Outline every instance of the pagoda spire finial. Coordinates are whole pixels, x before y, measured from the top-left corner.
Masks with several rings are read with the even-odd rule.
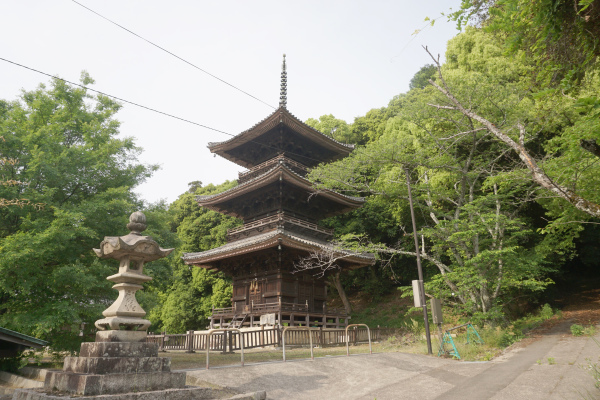
[[[283,55],[283,60],[281,76],[281,80],[280,97],[279,106],[285,108],[286,108],[287,104],[287,80],[286,63],[285,59],[286,55],[284,53]]]

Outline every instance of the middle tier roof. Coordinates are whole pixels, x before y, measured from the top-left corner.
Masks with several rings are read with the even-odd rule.
[[[264,173],[244,182],[233,188],[219,194],[204,196],[196,196],[197,203],[202,206],[215,211],[240,218],[247,222],[279,212],[311,221],[316,221],[353,210],[361,206],[365,202],[364,198],[347,196],[330,190],[316,190],[309,181],[282,163],[278,163]]]

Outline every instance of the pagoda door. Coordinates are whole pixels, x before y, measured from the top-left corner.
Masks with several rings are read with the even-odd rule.
[[[300,283],[298,286],[298,305],[304,305],[308,304],[308,309],[311,310],[313,309],[313,297],[312,284],[306,284]]]
[[[263,282],[254,280],[250,282],[249,298],[250,300],[248,305],[251,306],[252,304],[257,305],[262,303],[263,286]]]

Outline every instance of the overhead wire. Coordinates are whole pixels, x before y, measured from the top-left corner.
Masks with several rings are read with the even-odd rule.
[[[154,112],[198,126],[217,132],[232,136],[236,135],[214,128],[177,116],[131,101],[97,90],[88,87],[48,73],[24,65],[4,58],[0,57],[1,60],[9,63],[38,73],[64,82],[76,86],[80,87],[85,89],[123,102],[129,104]]]
[[[420,29],[416,29],[411,36],[411,37],[405,44],[397,54],[390,58],[390,62],[394,62],[394,59],[400,56],[404,51],[413,41],[420,33],[429,27],[433,26],[435,22],[439,17],[432,20],[426,19],[427,23],[421,28]]]
[[[278,108],[270,104],[249,93],[230,83],[222,79],[200,67],[168,50],[147,39],[125,27],[117,23],[105,16],[82,4],[75,0],[70,0],[73,2],[100,17],[144,41],[155,47],[180,60],[198,70],[227,85],[264,104],[274,109]]]
[[[178,120],[184,122],[233,137],[237,136],[237,135],[193,121],[147,106],[113,95],[94,89],[88,87],[57,76],[39,70],[7,59],[0,56],[0,60],[49,77],[90,91],[128,104]],[[279,148],[253,140],[249,140],[249,142],[271,149],[280,150]],[[295,153],[287,151],[288,154],[298,156],[308,160],[316,161],[320,164],[321,160]],[[342,167],[343,170],[354,171],[353,168]]]
[[[97,90],[90,88],[87,86],[70,81],[59,77],[13,61],[0,57],[0,60],[23,68],[64,82],[114,99],[129,104],[166,116],[210,130],[230,136],[234,137],[237,135],[218,129],[168,113],[141,104],[136,102],[132,101]],[[316,161],[320,163],[321,160],[288,151],[287,154],[298,156],[308,160]],[[263,143],[253,140],[248,141],[267,148],[278,150],[280,149],[276,147],[265,143]]]
[[[239,88],[201,68],[189,61],[183,58],[147,39],[127,28],[105,16],[75,0],[70,0],[83,8],[116,26],[157,48],[178,59],[206,74],[235,89],[260,102],[276,110],[276,108],[270,104]],[[175,116],[134,103],[129,101],[105,94],[106,95],[128,103],[178,119],[187,122],[215,131],[231,136],[235,135]],[[399,52],[389,60],[392,61],[401,54],[416,37],[420,33],[428,27],[432,27],[438,18],[431,20],[427,17],[426,24],[421,28],[416,30],[413,34],[411,38]],[[270,148],[276,148],[266,144],[253,141],[249,141]],[[294,154],[314,161],[321,161],[312,158]],[[68,82],[78,86],[85,87],[71,82]],[[57,80],[62,78],[55,77]],[[288,152],[290,155],[295,153]],[[85,88],[93,91],[93,89]],[[50,76],[49,74],[44,74]]]

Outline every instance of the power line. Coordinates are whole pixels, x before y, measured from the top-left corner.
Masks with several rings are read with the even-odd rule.
[[[139,107],[144,109],[150,111],[169,117],[188,123],[207,129],[233,137],[236,137],[237,135],[214,128],[165,112],[116,96],[97,90],[88,87],[59,77],[13,61],[0,57],[0,60],[49,77],[102,95],[115,99],[119,101]],[[259,142],[251,139],[249,142],[271,149],[280,150],[279,148],[268,144]],[[314,161],[321,162],[321,160],[288,151],[286,153]],[[342,169],[349,171],[354,171],[354,168],[342,167]]]
[[[1,60],[9,63],[61,81],[117,100],[129,104],[154,112],[185,122],[207,129],[233,137],[237,136],[236,135],[214,128],[165,112],[131,101],[100,91],[88,87],[59,77],[13,61],[0,57]],[[248,141],[270,149],[281,150],[274,146],[253,140]],[[320,160],[287,151],[288,154],[295,155],[309,160],[321,162]]]
[[[18,63],[4,58],[0,57],[0,60],[13,64],[18,66],[38,73],[85,89],[132,105],[176,119],[195,125],[217,132],[225,134],[231,136],[236,136],[227,132],[214,128],[180,117],[131,101],[112,95],[105,93],[71,81],[38,70]]]
[[[180,60],[204,73],[235,89],[260,102],[274,109],[277,108],[273,106],[264,101],[226,81],[216,76],[179,56],[164,48],[141,36],[127,28],[117,23],[95,11],[84,5],[75,0],[71,0],[75,3],[111,23],[139,38],[159,49]]]
[[[390,62],[394,62],[394,59],[400,56],[404,51],[421,32],[435,23],[439,17],[438,18],[431,20],[432,21],[427,20],[427,24],[422,27],[422,28],[414,30],[416,31],[410,36],[412,36],[401,49],[397,54],[390,58]]]

